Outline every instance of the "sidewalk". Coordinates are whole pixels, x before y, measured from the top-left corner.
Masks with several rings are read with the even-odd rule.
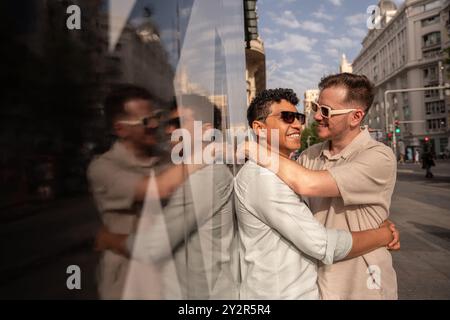
[[[435,160],[436,166],[432,167],[431,171],[435,177],[450,178],[450,160]],[[415,174],[420,175],[425,175],[425,170],[421,168],[423,164],[406,163],[402,164],[398,164],[397,171],[399,173]]]

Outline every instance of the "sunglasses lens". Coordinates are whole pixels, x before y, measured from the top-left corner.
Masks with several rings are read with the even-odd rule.
[[[177,128],[177,129],[181,127],[180,122],[180,118],[178,117],[176,118],[170,119],[165,122],[165,126],[168,127],[173,127]]]
[[[303,114],[299,114],[299,120],[302,125],[305,124],[305,115]]]
[[[292,124],[294,122],[295,118],[295,113],[293,112],[281,112],[281,117],[283,121],[289,124]]]
[[[328,118],[329,116],[329,109],[324,107],[321,107],[321,112],[322,116]]]

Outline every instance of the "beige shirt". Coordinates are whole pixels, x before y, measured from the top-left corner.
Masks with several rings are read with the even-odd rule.
[[[135,232],[139,216],[142,209],[142,204],[136,203],[134,199],[134,194],[137,183],[150,174],[150,170],[156,166],[157,158],[152,158],[144,162],[140,161],[119,142],[116,142],[109,151],[95,158],[89,165],[87,173],[91,191],[104,224],[111,232],[125,234]],[[130,260],[111,251],[107,251],[102,254],[99,264],[98,273],[98,285],[100,297],[104,299],[123,299],[124,288],[130,266]],[[132,262],[146,274],[155,274],[146,266],[140,265],[136,262]],[[156,288],[146,298],[159,298],[159,292]]]
[[[307,169],[320,170],[328,170],[335,180],[342,196],[333,198],[323,198],[317,197],[305,198],[316,218],[328,228],[345,229],[351,231],[358,231],[376,228],[388,217],[392,194],[394,189],[396,178],[396,162],[392,150],[383,144],[373,140],[367,130],[363,131],[343,150],[339,154],[331,155],[329,149],[329,141],[312,146],[303,152],[297,161]],[[397,299],[397,285],[396,274],[393,268],[391,253],[385,248],[380,248],[364,255],[350,260],[341,261],[331,265],[320,265],[318,276],[319,289],[323,299]]]

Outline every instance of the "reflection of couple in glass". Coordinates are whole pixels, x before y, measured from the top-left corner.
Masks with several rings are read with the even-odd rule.
[[[117,140],[109,151],[96,159],[90,165],[88,174],[95,200],[102,215],[104,226],[97,234],[97,249],[103,251],[100,267],[99,291],[102,298],[197,299],[222,298],[233,299],[238,298],[236,284],[237,249],[232,247],[235,243],[232,203],[232,175],[226,165],[183,164],[173,165],[164,151],[175,144],[170,142],[170,135],[181,126],[193,136],[193,120],[202,121],[204,131],[220,127],[221,116],[219,111],[207,98],[197,95],[184,95],[177,97],[180,103],[167,106],[165,111],[145,89],[129,85],[114,89],[105,101],[106,114]],[[202,142],[193,140],[190,146]]]
[[[318,86],[321,90],[318,102],[313,104],[319,137],[325,141],[304,151],[296,162],[289,159],[289,155],[300,148],[300,136],[306,118],[296,110],[298,99],[291,89],[264,90],[253,100],[247,112],[249,124],[259,140],[245,144],[246,153],[250,159],[238,173],[234,183],[239,240],[239,246],[235,246],[235,236],[231,203],[233,177],[225,165],[172,165],[141,151],[154,148],[159,126],[168,135],[180,126],[174,119],[182,118],[183,127],[188,130],[195,120],[204,122],[203,130],[219,128],[214,107],[206,98],[193,95],[179,97],[179,107],[155,119],[136,124],[153,113],[151,96],[127,96],[114,116],[110,118],[118,140],[110,151],[93,162],[89,170],[92,188],[106,225],[97,236],[97,249],[105,250],[101,267],[102,281],[100,287],[103,297],[147,298],[138,287],[142,285],[154,288],[157,293],[149,298],[306,299],[397,299],[396,277],[389,249],[398,249],[400,245],[395,227],[387,218],[396,175],[395,157],[390,149],[372,139],[367,131],[361,129],[361,123],[373,99],[373,87],[366,77],[346,74],[325,77]],[[152,269],[147,277],[139,277],[134,291],[128,289],[133,282],[130,270],[139,270],[130,264],[142,264]],[[261,161],[254,155],[259,146],[267,149],[269,157]],[[272,151],[271,130],[276,128],[278,149]]]

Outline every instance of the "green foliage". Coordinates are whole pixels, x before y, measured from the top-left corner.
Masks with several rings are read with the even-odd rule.
[[[306,149],[308,148],[308,139],[309,141],[309,146],[310,146],[323,141],[318,137],[317,132],[317,124],[318,123],[314,122],[312,124],[304,129],[301,136],[301,147],[299,151],[301,152]]]

